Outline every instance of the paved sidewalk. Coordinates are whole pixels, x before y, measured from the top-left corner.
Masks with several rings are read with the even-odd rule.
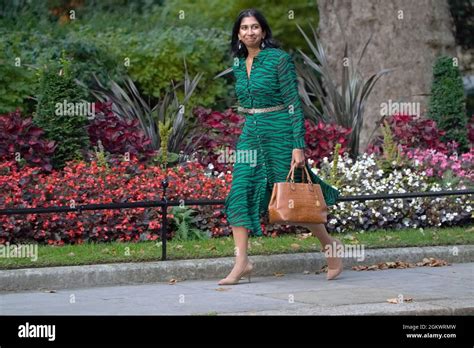
[[[0,270],[0,291],[28,291],[52,289],[56,290],[105,286],[133,285],[149,283],[166,282],[171,279],[184,280],[211,280],[221,278],[228,274],[234,263],[234,257],[225,257],[212,259],[197,259],[165,261],[105,264],[74,266],[34,268],[7,270]],[[425,258],[436,258],[444,260],[450,263],[465,263],[474,262],[474,245],[459,245],[455,246],[443,246],[365,249],[362,259],[357,256],[344,257],[344,268],[350,270],[353,266],[372,265],[384,262],[401,261],[415,263],[421,261]],[[251,259],[255,265],[255,275],[263,277],[272,276],[276,273],[302,273],[306,271],[314,272],[320,270],[326,263],[326,259],[323,253],[318,252],[302,253],[271,255],[252,255]]]
[[[241,284],[234,286],[217,286],[217,280],[190,280],[178,282],[173,285],[165,283],[57,290],[56,292],[35,291],[0,294],[0,314],[5,315],[214,315],[354,315],[396,314],[419,315],[474,315],[474,278],[473,273],[474,263],[461,263],[440,267],[422,267],[373,271],[359,271],[345,270],[338,279],[331,281],[325,279],[326,274],[302,273],[280,276],[252,277],[252,284],[242,279]],[[413,298],[412,302],[390,304],[386,300],[390,298],[397,298],[401,295],[405,298]]]

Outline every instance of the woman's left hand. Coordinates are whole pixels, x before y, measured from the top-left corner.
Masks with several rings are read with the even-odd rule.
[[[296,167],[303,168],[305,164],[305,162],[304,149],[293,149],[292,156],[292,161],[291,166],[293,166],[293,164],[296,164]]]

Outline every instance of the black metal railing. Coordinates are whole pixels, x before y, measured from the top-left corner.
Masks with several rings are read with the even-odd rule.
[[[226,200],[179,200],[167,201],[166,192],[169,184],[166,179],[160,182],[163,190],[161,200],[157,201],[144,201],[125,203],[93,204],[80,205],[71,207],[24,208],[6,209],[0,210],[0,215],[17,215],[34,214],[51,213],[80,212],[88,210],[122,209],[133,208],[161,207],[162,222],[161,229],[162,255],[162,261],[166,260],[167,253],[166,249],[168,226],[167,209],[171,206],[179,206],[184,205],[188,206],[205,205],[223,205]],[[385,199],[402,199],[424,197],[434,197],[460,195],[470,195],[474,194],[474,190],[469,189],[467,190],[437,191],[433,192],[416,192],[402,193],[349,196],[339,197],[337,201],[363,201]]]

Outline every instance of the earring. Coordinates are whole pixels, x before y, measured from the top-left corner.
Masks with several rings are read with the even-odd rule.
[[[265,44],[262,38],[261,46],[262,50],[265,46]]]
[[[240,39],[239,42],[238,48],[240,51],[242,47]]]

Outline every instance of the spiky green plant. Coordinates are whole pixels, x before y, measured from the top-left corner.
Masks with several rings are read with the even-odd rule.
[[[376,161],[378,165],[384,172],[388,173],[392,171],[396,168],[399,168],[403,166],[403,158],[400,149],[399,145],[394,141],[393,134],[390,127],[386,119],[382,127],[383,139],[382,150],[383,148],[383,156],[381,159],[377,159]]]
[[[327,123],[336,123],[347,128],[352,128],[349,144],[351,158],[356,159],[359,152],[360,133],[362,129],[364,116],[364,110],[367,99],[378,79],[394,69],[384,69],[364,80],[360,75],[358,68],[360,62],[372,37],[372,34],[363,47],[360,56],[354,66],[354,60],[348,53],[348,43],[345,39],[344,55],[341,59],[342,65],[342,74],[339,87],[336,83],[336,79],[330,68],[325,51],[312,25],[313,41],[308,37],[298,24],[297,26],[305,39],[312,53],[316,58],[316,62],[302,51],[298,49],[304,60],[304,65],[296,64],[300,77],[299,91],[303,101],[303,108],[306,115],[316,123],[320,121]],[[311,98],[316,98],[321,108],[317,107]]]
[[[112,80],[110,82],[110,87],[103,85],[98,78],[94,75],[96,82],[96,86],[91,89],[91,93],[101,102],[111,101],[113,105],[113,110],[121,119],[138,119],[141,127],[145,133],[151,140],[152,147],[157,150],[161,147],[162,143],[159,133],[159,122],[165,122],[168,118],[171,119],[172,126],[168,141],[168,151],[178,153],[191,128],[185,116],[185,107],[195,90],[203,74],[198,72],[191,80],[187,70],[186,61],[184,61],[185,73],[184,80],[176,85],[171,81],[172,91],[164,93],[163,97],[159,99],[155,106],[151,107],[141,94],[133,81],[130,77],[125,77],[122,82],[123,86]],[[184,99],[179,101],[176,91],[183,86],[184,89]],[[84,87],[86,85],[80,81],[75,81]]]
[[[169,119],[165,122],[159,121],[159,131],[161,142],[161,147],[160,162],[162,163],[162,167],[166,169],[168,162],[168,142],[171,131],[171,120]]]
[[[330,177],[327,181],[332,185],[336,187],[340,187],[341,183],[342,182],[337,169],[339,158],[339,152],[341,147],[341,143],[336,143],[334,150],[333,164],[331,170]]]

